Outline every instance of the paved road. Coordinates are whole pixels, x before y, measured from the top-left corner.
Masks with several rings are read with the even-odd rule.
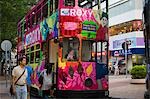
[[[110,97],[116,98],[127,99],[144,99],[144,93],[146,89],[145,88],[145,84],[130,84],[131,76],[128,76],[127,78],[124,76],[109,76],[109,85]],[[8,86],[6,89],[6,83],[5,85],[4,77],[1,77],[0,75],[0,99],[12,99],[14,98],[10,96],[9,92],[9,88],[10,84],[8,82]],[[38,99],[34,97],[33,97],[30,99]]]
[[[145,84],[130,84],[131,76],[127,76],[127,79],[126,76],[109,76],[109,86],[110,96],[113,97],[124,99],[144,99],[144,93],[146,89],[145,88]]]

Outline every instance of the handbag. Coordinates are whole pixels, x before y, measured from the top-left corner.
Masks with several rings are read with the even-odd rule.
[[[10,89],[10,93],[11,95],[15,95],[14,90],[13,92],[14,88],[13,90],[13,85],[11,83]],[[22,74],[21,74],[19,78],[15,81],[14,85],[15,85],[25,72],[25,68]]]

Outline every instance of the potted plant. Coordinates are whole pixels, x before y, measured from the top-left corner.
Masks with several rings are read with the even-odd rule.
[[[132,68],[130,73],[131,73],[132,76],[131,83],[145,83],[146,71],[146,66],[144,65],[135,65],[137,66],[133,66],[133,68]]]

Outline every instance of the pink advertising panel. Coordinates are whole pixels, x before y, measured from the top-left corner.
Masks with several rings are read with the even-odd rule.
[[[37,42],[41,42],[42,39],[41,38],[40,26],[39,25],[37,26],[30,31],[29,33],[25,34],[25,45],[28,46],[36,43]]]

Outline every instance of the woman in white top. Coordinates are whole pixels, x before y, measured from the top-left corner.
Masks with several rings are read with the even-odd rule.
[[[43,83],[41,89],[43,94],[43,98],[46,99],[50,99],[48,97],[50,96],[50,92],[52,85],[53,74],[52,71],[52,65],[48,64],[46,65],[46,69],[43,70],[40,75],[44,76],[43,77]]]

